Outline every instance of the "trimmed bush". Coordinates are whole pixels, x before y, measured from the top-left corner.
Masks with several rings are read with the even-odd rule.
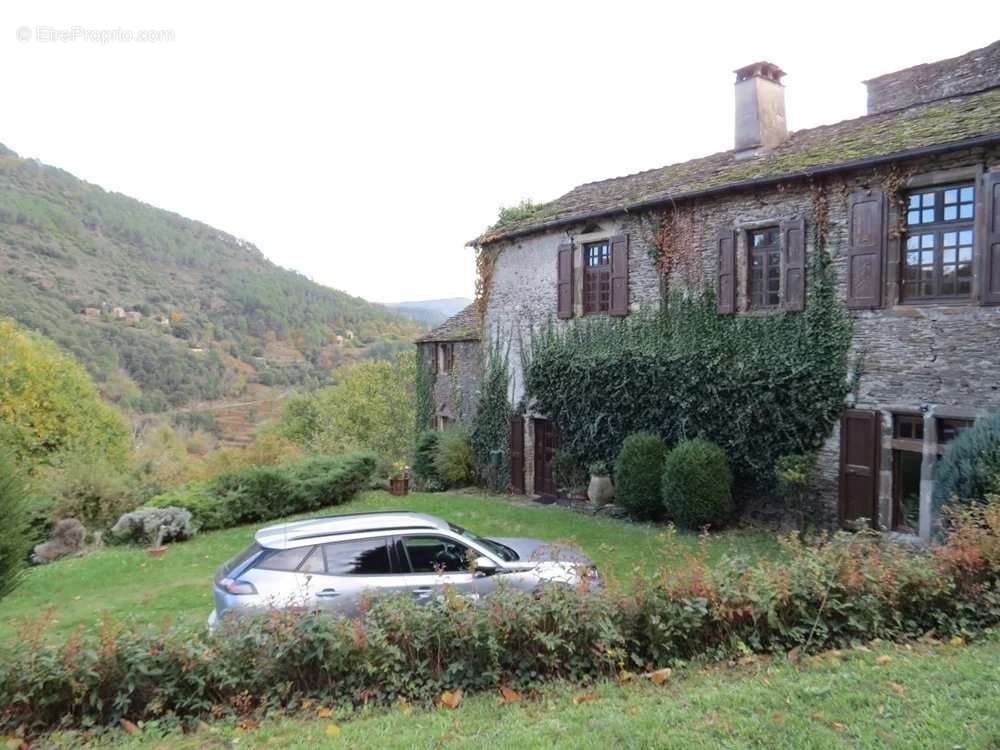
[[[0,598],[11,592],[19,583],[24,569],[30,547],[27,524],[29,508],[26,490],[19,474],[15,472],[13,459],[4,451],[0,450]]]
[[[728,521],[732,513],[732,492],[733,478],[726,455],[719,446],[701,438],[683,441],[671,450],[664,463],[662,474],[662,498],[668,517],[679,525],[691,529],[699,529],[705,526],[722,526]]]
[[[980,500],[989,492],[998,490],[995,484],[1000,474],[1000,411],[987,418],[978,420],[974,425],[964,430],[950,443],[935,469],[934,509],[938,512],[945,505],[951,503],[967,504],[971,501]]]
[[[471,485],[475,479],[475,460],[471,442],[469,429],[463,425],[459,425],[448,428],[440,433],[434,464],[440,479],[446,487],[463,487]]]
[[[642,579],[632,591],[606,590],[590,593],[558,585],[527,593],[502,586],[479,607],[458,596],[439,596],[420,607],[409,597],[374,597],[358,619],[338,618],[323,612],[272,612],[263,616],[227,619],[213,636],[200,627],[154,629],[113,625],[55,645],[42,634],[0,646],[0,733],[30,736],[53,729],[156,720],[165,716],[187,723],[228,713],[242,716],[284,708],[301,709],[305,700],[332,706],[390,705],[402,700],[430,705],[444,690],[493,691],[500,685],[529,692],[554,679],[581,683],[706,659],[725,659],[752,653],[816,652],[869,641],[969,635],[1000,622],[1000,497],[957,517],[945,542],[921,553],[874,532],[834,535],[827,543],[811,548],[789,538],[785,562],[753,565],[744,557],[725,557],[712,569],[699,560]]]
[[[208,530],[273,519],[341,504],[352,498],[370,479],[375,469],[376,459],[372,453],[348,453],[332,456],[316,456],[301,462],[282,466],[260,466],[230,471],[207,483],[193,483],[151,499],[146,505],[159,508],[175,506],[190,510],[199,530]]]
[[[664,462],[667,452],[663,439],[650,433],[635,433],[626,438],[618,455],[614,469],[615,502],[624,508],[632,517],[640,519],[651,519],[660,516],[663,510],[661,495],[661,480]]]
[[[110,530],[112,540],[121,543],[146,544],[155,544],[162,528],[164,534],[161,541],[166,542],[185,541],[194,535],[191,512],[180,507],[150,508],[146,507],[124,514]]]
[[[425,430],[418,435],[411,469],[413,477],[419,489],[435,491],[441,489],[442,485],[435,464],[435,460],[440,436],[437,431]]]

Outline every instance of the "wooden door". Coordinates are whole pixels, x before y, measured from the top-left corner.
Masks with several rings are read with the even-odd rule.
[[[553,471],[553,456],[558,447],[558,439],[555,425],[550,420],[540,419],[534,419],[534,494],[552,496],[558,494]]]
[[[521,495],[525,494],[524,451],[524,419],[520,415],[511,418],[510,449],[510,458],[511,486],[514,493]]]
[[[841,523],[846,525],[861,518],[868,518],[873,527],[877,525],[878,509],[880,412],[867,410],[846,410],[841,420],[840,473],[840,511]]]

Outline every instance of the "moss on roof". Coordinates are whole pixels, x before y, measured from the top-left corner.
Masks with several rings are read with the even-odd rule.
[[[766,178],[793,178],[807,176],[811,170],[846,165],[858,160],[885,157],[925,147],[955,143],[982,136],[1000,135],[1000,88],[978,93],[920,105],[902,110],[865,116],[815,128],[793,132],[779,147],[755,157],[737,159],[737,152],[730,151],[623,177],[581,185],[558,199],[540,206],[530,217],[484,234],[475,242],[484,244],[502,239],[514,232],[521,233],[543,229],[552,222],[569,220],[596,212],[622,210],[640,203],[677,198],[696,192],[719,189],[745,181]]]
[[[480,339],[480,325],[479,316],[474,303],[468,306],[417,340],[418,343],[442,342]]]

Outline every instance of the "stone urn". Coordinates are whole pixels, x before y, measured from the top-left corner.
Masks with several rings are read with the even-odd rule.
[[[605,464],[600,463],[591,466],[591,476],[587,493],[590,502],[598,506],[602,506],[612,502],[614,495],[614,491],[608,468]]]

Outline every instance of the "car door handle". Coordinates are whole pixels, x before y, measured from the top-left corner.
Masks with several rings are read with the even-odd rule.
[[[327,598],[339,596],[339,592],[332,588],[326,588],[316,593],[316,597],[325,597]]]

